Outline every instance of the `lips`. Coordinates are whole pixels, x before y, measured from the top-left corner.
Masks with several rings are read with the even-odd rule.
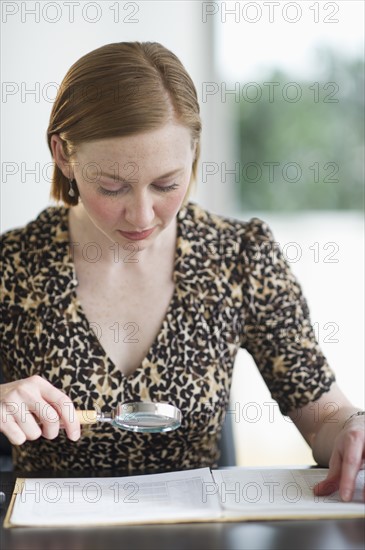
[[[118,230],[118,232],[126,238],[133,240],[141,240],[146,238],[151,235],[155,228],[154,228],[141,232],[131,232],[131,233]]]

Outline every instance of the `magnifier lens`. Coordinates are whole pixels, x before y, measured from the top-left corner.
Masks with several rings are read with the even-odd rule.
[[[166,404],[158,404],[133,403],[123,405],[115,416],[114,423],[120,427],[130,431],[150,433],[165,432],[171,431],[179,427],[181,423],[181,413],[176,407]]]

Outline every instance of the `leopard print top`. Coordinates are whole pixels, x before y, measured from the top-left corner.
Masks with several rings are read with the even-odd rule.
[[[174,293],[158,335],[141,364],[133,374],[125,377],[106,355],[77,298],[77,283],[68,234],[68,206],[49,206],[23,228],[7,231],[2,237],[3,264],[1,280],[2,301],[1,357],[5,380],[11,381],[39,374],[68,395],[77,408],[111,410],[119,403],[133,401],[165,401],[176,405],[182,410],[182,426],[173,432],[148,434],[129,432],[101,423],[83,428],[81,438],[76,442],[66,439],[63,429],[55,440],[37,439],[12,448],[15,467],[24,471],[114,468],[133,472],[182,469],[216,465],[219,457],[218,444],[228,402],[234,361],[239,348],[245,348],[253,357],[271,393],[283,414],[317,399],[328,390],[335,378],[314,336],[307,305],[300,286],[282,255],[267,224],[256,217],[246,222],[209,213],[194,202],[189,202],[179,210],[174,273]]]

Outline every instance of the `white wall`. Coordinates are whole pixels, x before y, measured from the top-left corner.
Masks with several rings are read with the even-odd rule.
[[[300,282],[311,313],[311,322],[322,350],[335,374],[339,385],[355,406],[365,409],[364,336],[364,220],[362,214],[351,212],[308,212],[292,214],[278,214],[263,212],[245,213],[236,217],[247,219],[254,215],[267,221],[293,272]],[[239,410],[239,414],[231,414],[236,438],[238,460],[241,465],[306,464],[313,462],[310,449],[289,419],[281,416],[264,383],[251,357],[246,351],[240,350],[236,360],[231,395],[232,411]]]
[[[214,79],[212,65],[212,23],[203,23],[201,2],[182,1],[176,2],[112,2],[108,1],[92,2],[83,0],[75,2],[73,21],[71,8],[64,2],[2,2],[2,77],[3,81],[2,114],[2,137],[1,232],[24,224],[32,219],[50,203],[49,192],[51,173],[51,159],[46,140],[46,132],[56,88],[71,65],[84,54],[107,43],[132,40],[160,42],[178,55],[193,78],[200,98],[203,83]],[[228,122],[220,114],[222,107],[218,96],[207,103],[201,102],[203,124],[202,147],[202,163],[220,158],[230,158],[230,133],[223,131]],[[208,207],[228,209],[231,203],[227,190],[222,188],[219,177],[209,177],[209,186],[201,186],[194,198]],[[119,3],[119,15],[114,11]]]

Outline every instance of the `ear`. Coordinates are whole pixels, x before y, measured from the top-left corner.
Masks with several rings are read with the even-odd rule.
[[[57,133],[51,136],[51,143],[50,141],[53,157],[53,158],[58,167],[62,172],[65,177],[70,180],[74,179],[73,169],[72,165],[65,155],[63,148],[63,142]]]

